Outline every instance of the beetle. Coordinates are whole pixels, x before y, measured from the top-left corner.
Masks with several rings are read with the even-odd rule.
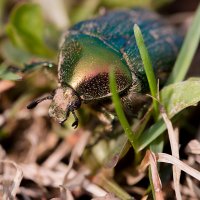
[[[133,31],[134,24],[138,24],[143,34],[144,40],[150,55],[156,77],[162,81],[166,80],[167,75],[170,71],[173,65],[180,48],[184,37],[178,32],[176,28],[167,23],[161,16],[149,10],[138,8],[133,9],[127,9],[110,11],[104,15],[88,20],[80,22],[69,29],[66,34],[60,50],[58,62],[58,87],[53,94],[46,97],[35,100],[27,106],[29,109],[33,108],[39,103],[44,100],[52,100],[49,110],[49,115],[55,119],[61,124],[66,121],[70,113],[73,114],[75,121],[71,126],[78,127],[78,120],[75,111],[80,108],[82,103],[87,103],[100,102],[111,97],[109,85],[109,73],[111,68],[114,68],[117,86],[117,90],[120,96],[124,110],[127,115],[135,115],[141,107],[146,102],[145,95],[149,90],[148,82],[145,73]]]

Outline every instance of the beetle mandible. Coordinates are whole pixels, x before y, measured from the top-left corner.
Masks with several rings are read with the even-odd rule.
[[[58,86],[53,95],[48,96],[34,101],[28,105],[29,109],[34,107],[42,101],[48,99],[52,100],[49,110],[49,115],[61,123],[65,122],[71,112],[76,120],[71,126],[78,127],[78,119],[74,111],[79,109],[82,103],[87,103],[104,100],[112,96],[109,87],[109,71],[113,66],[117,84],[117,89],[119,94],[125,111],[127,115],[131,115],[137,113],[140,108],[145,101],[145,93],[149,91],[148,83],[134,35],[133,30],[134,24],[138,24],[143,34],[144,40],[150,55],[156,77],[162,81],[166,80],[166,76],[169,72],[173,65],[183,40],[183,38],[176,28],[171,26],[159,15],[151,11],[139,8],[128,10],[129,9],[111,11],[102,16],[89,20],[78,23],[68,30],[60,50],[58,65]]]

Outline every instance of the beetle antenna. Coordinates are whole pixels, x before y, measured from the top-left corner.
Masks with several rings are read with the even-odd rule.
[[[34,100],[26,107],[29,109],[33,109],[34,108],[40,103],[45,100],[52,100],[53,99],[53,95],[50,95],[36,100]]]

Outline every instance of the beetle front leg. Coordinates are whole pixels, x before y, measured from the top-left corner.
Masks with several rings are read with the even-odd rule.
[[[73,126],[75,130],[78,126],[79,120],[77,116],[76,115],[74,110],[68,110],[70,111],[66,113],[66,118],[62,121],[60,123],[63,128],[64,126],[64,124],[68,117],[71,111],[71,113],[72,113],[75,120],[74,121],[72,124],[72,128]]]
[[[71,112],[73,115],[75,120],[72,124],[72,128],[73,126],[75,130],[78,126],[79,120],[77,116],[76,115],[74,110],[71,111]]]

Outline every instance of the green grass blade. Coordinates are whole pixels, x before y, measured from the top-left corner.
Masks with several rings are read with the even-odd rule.
[[[189,68],[192,61],[194,55],[198,46],[200,38],[200,3],[197,10],[193,21],[186,36],[185,40],[182,47],[172,72],[168,80],[167,84],[169,84],[182,81],[184,79],[187,72]]]
[[[142,134],[140,136],[138,139],[137,144],[138,148],[137,150],[138,152],[142,150],[146,147],[152,142],[166,130],[166,126],[162,119],[160,119],[148,129]]]
[[[136,136],[132,131],[130,126],[126,118],[123,110],[122,107],[119,96],[118,95],[116,83],[114,71],[112,70],[109,75],[110,89],[112,93],[112,100],[114,104],[115,109],[119,120],[130,142],[134,149],[136,149]]]
[[[145,45],[143,37],[140,29],[138,25],[136,23],[134,26],[134,33],[136,41],[142,60],[145,71],[148,81],[150,89],[151,95],[155,98],[157,98],[157,85],[155,75],[153,69],[152,63],[147,49]],[[154,116],[156,120],[158,115],[159,114],[158,109],[158,102],[154,99],[153,98],[153,103],[155,116]]]
[[[162,102],[162,104],[165,108],[167,112],[169,118],[171,119],[177,114],[187,107],[197,105],[198,102],[200,102],[200,78],[191,78],[187,80],[182,82],[171,84],[165,87],[161,90],[160,95]],[[151,126],[151,127],[141,134],[137,141],[138,151],[142,150],[143,149],[159,136],[166,130],[166,125],[165,125],[163,120],[159,119],[156,123]]]

